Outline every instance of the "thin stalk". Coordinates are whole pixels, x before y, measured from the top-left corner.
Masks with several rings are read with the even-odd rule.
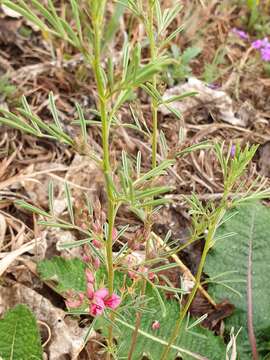
[[[113,292],[114,275],[113,264],[113,253],[112,249],[113,245],[113,231],[116,209],[113,197],[113,190],[111,184],[112,174],[110,165],[109,142],[109,123],[107,107],[107,101],[105,95],[105,90],[102,77],[101,56],[101,45],[102,25],[95,19],[93,19],[94,46],[93,69],[97,86],[98,98],[98,107],[100,112],[102,129],[102,137],[103,159],[102,163],[103,165],[103,171],[105,178],[105,183],[108,205],[107,215],[108,221],[108,235],[106,241],[106,256],[108,279],[108,288],[110,296]],[[113,346],[113,331],[111,323],[108,328],[108,346],[111,350]],[[110,359],[110,355],[109,352],[107,358]]]
[[[158,129],[158,119],[157,115],[158,111],[158,106],[156,100],[152,98],[151,102],[152,120],[152,128],[153,126],[152,133],[152,168],[156,168],[157,156],[157,151]],[[151,61],[155,62],[157,54],[157,50],[155,38],[154,19],[154,9],[153,5],[150,0],[149,2],[148,0],[149,14],[148,13],[149,18],[148,31],[147,31],[149,39],[150,49]],[[155,89],[156,89],[157,85],[157,80],[156,75],[153,75],[152,84]]]
[[[157,160],[157,151],[158,129],[158,118],[157,114],[158,110],[158,106],[156,100],[152,98],[151,102],[152,124],[152,169],[156,168]],[[149,19],[146,25],[146,32],[149,38],[151,61],[155,61],[156,57],[157,51],[154,32],[155,32],[154,25],[154,7],[152,1],[148,0],[148,15]],[[142,315],[141,311],[136,314],[136,321],[134,331],[132,337],[130,349],[129,348],[128,360],[132,360],[132,355],[135,348],[141,322]],[[146,241],[146,254],[145,256],[147,261],[150,251],[150,244],[151,232],[152,224],[151,219],[147,225],[148,231],[145,232],[148,234]],[[147,280],[143,279],[142,283],[141,296],[144,296],[146,291]],[[153,87],[156,88],[157,82],[156,75],[153,75],[152,82]],[[152,211],[152,206],[147,209],[148,214],[145,218],[149,218]]]
[[[195,296],[200,284],[200,281],[204,266],[206,258],[209,248],[209,242],[212,238],[207,236],[208,240],[206,240],[200,263],[198,269],[195,279],[195,283],[186,303],[182,310],[180,311],[180,315],[176,323],[169,341],[161,357],[161,360],[163,360],[167,359],[168,354],[171,348],[179,333],[181,325]]]
[[[137,338],[139,331],[140,323],[141,325],[142,312],[137,312],[136,314],[136,318],[135,327],[132,336],[131,344],[128,355],[128,360],[131,360],[135,349]],[[144,278],[142,285],[141,295],[145,295],[146,287],[146,281]]]
[[[191,292],[189,295],[186,303],[181,311],[170,338],[167,345],[162,354],[160,360],[166,360],[168,356],[169,352],[179,333],[183,321],[186,316],[190,306],[191,305],[198,290],[200,286],[200,282],[206,260],[207,255],[212,245],[216,230],[221,219],[221,216],[226,208],[226,202],[228,191],[224,191],[223,198],[219,207],[216,211],[216,213],[212,222],[209,227],[208,235],[207,235],[202,255],[200,261],[197,273],[195,279],[195,283]]]
[[[113,291],[113,279],[114,275],[113,270],[112,242],[112,237],[114,221],[114,211],[115,207],[113,199],[113,192],[110,181],[111,175],[110,159],[109,150],[109,123],[107,113],[107,101],[105,97],[105,91],[102,78],[101,59],[100,55],[101,37],[101,31],[97,22],[93,22],[94,34],[94,54],[93,67],[96,81],[99,100],[98,108],[100,112],[102,128],[102,137],[103,159],[103,170],[105,177],[105,182],[108,204],[108,223],[109,227],[108,232],[108,237],[106,243],[107,271],[108,269],[108,284],[110,295]]]

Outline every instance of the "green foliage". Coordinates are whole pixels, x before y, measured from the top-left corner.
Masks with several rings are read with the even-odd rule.
[[[251,28],[253,27],[257,20],[259,15],[259,0],[246,0],[247,5],[250,11],[249,26]]]
[[[246,6],[248,11],[248,15],[245,22],[248,27],[249,30],[255,33],[258,38],[270,35],[270,28],[269,3],[268,1],[252,0],[244,0],[243,2]]]
[[[178,82],[192,75],[192,70],[190,66],[190,62],[194,59],[201,53],[202,49],[198,47],[189,47],[186,49],[181,53],[179,48],[175,45],[171,45],[171,49],[174,61],[172,65],[170,66],[168,71],[167,73],[167,77],[170,84],[172,86],[174,82]]]
[[[9,78],[5,75],[0,77],[0,96],[3,96],[4,98],[8,98],[12,96],[15,92],[16,91],[16,87],[10,83]]]
[[[240,354],[240,360],[251,359],[251,350],[248,338],[247,320],[248,318],[248,305],[247,298],[249,289],[253,300],[252,312],[249,316],[253,315],[253,326],[261,359],[269,349],[270,333],[269,334],[270,322],[269,316],[270,310],[270,289],[268,285],[270,268],[269,258],[270,254],[269,247],[270,225],[269,221],[270,217],[270,210],[260,204],[256,203],[248,203],[228,213],[229,220],[222,225],[217,232],[215,245],[209,254],[204,271],[210,276],[209,292],[218,301],[226,298],[235,305],[236,309],[233,315],[225,321],[226,328],[229,332],[232,326],[236,331],[242,327],[242,329],[237,339],[237,348]],[[252,284],[251,289],[248,280],[250,275]],[[231,234],[226,238],[226,234]]]
[[[38,271],[40,275],[43,280],[51,280],[56,281],[57,285],[56,289],[60,292],[71,290],[82,292],[86,290],[86,281],[85,274],[86,264],[78,258],[70,259],[66,259],[59,257],[55,257],[49,260],[44,260],[38,263]]]
[[[220,69],[220,65],[224,64],[225,62],[226,49],[224,47],[220,47],[216,52],[214,57],[211,63],[209,63],[205,62],[204,66],[204,70],[202,76],[203,80],[207,83],[210,84],[214,82],[226,72],[231,69],[228,66],[226,69],[222,70]]]
[[[151,359],[159,359],[163,349],[169,339],[170,335],[175,323],[175,319],[179,316],[179,307],[178,302],[174,299],[169,300],[162,296],[162,300],[165,307],[165,311],[166,315],[162,317],[160,309],[160,302],[155,291],[149,287],[146,292],[146,296],[149,302],[147,306],[148,311],[143,313],[139,333],[137,339],[136,346],[132,358],[135,360],[141,360],[144,355]],[[182,360],[198,359],[202,359],[203,356],[212,360],[218,360],[222,359],[225,353],[225,347],[223,341],[219,338],[214,336],[212,332],[197,325],[193,327],[193,320],[189,320],[184,322],[180,333],[175,342],[169,355],[166,360],[171,360],[175,359],[176,355],[181,355]],[[122,316],[116,316],[115,323],[114,334],[119,345],[117,354],[118,358],[126,358],[130,347],[134,326],[135,311],[130,306]],[[155,320],[159,321],[161,327],[157,330],[153,330],[152,325]],[[101,317],[96,324],[96,329],[100,327],[104,329],[103,322],[104,321]]]
[[[29,309],[24,305],[17,305],[16,307],[10,310],[5,314],[4,318],[0,320],[0,358],[4,360],[42,360],[42,351],[41,342],[36,321],[35,318]]]

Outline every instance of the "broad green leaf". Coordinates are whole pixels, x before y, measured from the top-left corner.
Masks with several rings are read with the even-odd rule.
[[[42,352],[41,341],[35,317],[28,308],[26,305],[17,305],[16,307],[8,311],[0,321],[0,359],[7,360],[42,360]]]
[[[56,290],[60,292],[71,290],[82,292],[86,290],[86,283],[85,274],[86,264],[78,258],[70,259],[66,259],[59,257],[55,257],[49,260],[44,260],[38,263],[38,271],[41,276],[42,280],[51,280],[56,281],[57,285]]]
[[[269,260],[270,254],[269,240],[270,236],[270,209],[267,208],[256,202],[243,205],[232,211],[237,213],[221,226],[216,235],[220,239],[216,242],[208,257],[204,271],[213,279],[213,283],[209,285],[209,293],[218,301],[225,298],[235,305],[236,309],[232,316],[226,319],[225,323],[228,333],[233,326],[236,333],[242,326],[242,330],[237,338],[237,349],[241,360],[248,360],[252,358],[251,349],[248,333],[254,331],[260,360],[269,352],[270,336],[270,320],[269,316],[270,310],[270,289],[268,285],[270,269],[270,264]],[[248,320],[253,317],[253,325],[247,326]],[[223,236],[232,232],[236,234],[227,238]],[[231,287],[236,291],[230,291]]]

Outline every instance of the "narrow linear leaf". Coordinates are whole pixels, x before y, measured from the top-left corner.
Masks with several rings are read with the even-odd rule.
[[[72,224],[75,224],[74,215],[73,209],[72,200],[70,189],[67,183],[65,181],[65,195],[66,195],[68,211]]]

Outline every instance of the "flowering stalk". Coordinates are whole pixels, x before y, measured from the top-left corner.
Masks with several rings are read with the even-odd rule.
[[[113,191],[110,179],[112,178],[112,174],[110,165],[109,146],[109,118],[107,108],[107,101],[105,92],[106,90],[103,82],[101,60],[101,46],[102,24],[105,14],[104,15],[105,10],[106,0],[103,0],[99,8],[99,12],[98,16],[93,16],[93,28],[94,40],[93,49],[94,55],[92,64],[96,82],[98,95],[98,108],[100,113],[102,129],[103,166],[103,171],[105,178],[105,182],[108,205],[107,215],[108,221],[108,232],[106,242],[106,258],[107,262],[108,284],[109,296],[113,294],[114,273],[113,266],[113,254],[112,250],[113,244],[113,231],[116,212],[116,207],[113,198]],[[109,324],[109,331],[108,342],[109,348],[112,347],[113,341],[112,330],[112,326]]]

